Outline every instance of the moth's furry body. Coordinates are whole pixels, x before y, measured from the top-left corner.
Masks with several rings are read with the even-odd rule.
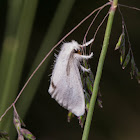
[[[62,106],[77,116],[82,116],[85,112],[85,101],[82,83],[81,80],[79,69],[80,68],[84,71],[89,71],[89,69],[87,69],[80,65],[80,61],[84,59],[88,59],[92,57],[93,54],[92,53],[88,56],[79,54],[74,52],[75,51],[77,51],[81,49],[81,45],[80,45],[75,41],[71,41],[73,42],[64,43],[61,48],[61,50],[57,58],[56,57],[56,62],[54,66],[54,71],[53,69],[50,85],[49,90],[48,90],[52,97],[53,98]]]

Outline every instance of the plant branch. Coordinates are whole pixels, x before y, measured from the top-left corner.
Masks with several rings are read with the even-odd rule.
[[[94,109],[97,96],[99,85],[99,83],[101,78],[103,66],[107,50],[109,42],[109,40],[111,32],[112,25],[115,12],[117,6],[118,0],[114,0],[112,3],[110,10],[110,12],[108,20],[105,34],[104,38],[103,45],[99,60],[96,74],[95,79],[94,85],[93,87],[93,91],[90,102],[89,109],[87,116],[87,117],[84,129],[82,140],[87,140],[88,138],[91,122]]]

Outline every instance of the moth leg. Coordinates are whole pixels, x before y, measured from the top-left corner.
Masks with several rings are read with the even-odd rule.
[[[81,55],[77,53],[74,54],[74,57],[79,60],[85,59],[89,59],[92,58],[93,54],[93,52],[89,55]]]
[[[88,68],[88,69],[84,67],[81,65],[80,66],[81,70],[84,72],[88,72],[89,73],[90,72],[90,68]]]

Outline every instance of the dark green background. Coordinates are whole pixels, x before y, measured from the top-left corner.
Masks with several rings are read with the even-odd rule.
[[[119,58],[119,51],[114,51],[114,48],[121,33],[121,19],[119,14],[117,10],[115,17],[107,55],[104,66],[102,77],[100,84],[101,94],[102,92],[103,109],[101,109],[96,105],[91,126],[89,140],[139,140],[140,138],[140,86],[135,79],[131,80],[129,72],[130,72],[130,65],[123,71],[120,65]],[[40,85],[38,89],[35,97],[26,117],[24,121],[28,129],[40,140],[77,140],[81,139],[82,133],[83,130],[80,127],[76,118],[71,121],[71,123],[67,123],[67,111],[58,105],[50,96],[47,91],[48,90],[50,75],[52,70],[52,66],[54,58],[52,56],[49,66],[47,68],[43,78],[40,82]],[[58,0],[48,1],[44,0],[40,0],[39,3],[31,37],[27,56],[22,77],[21,83],[19,89],[20,90],[26,81],[27,76],[31,65],[36,56],[38,50],[44,35],[47,30],[59,2]],[[107,0],[89,0],[87,1],[83,0],[76,0],[62,33],[60,39],[82,20],[85,17],[96,8],[104,4]],[[127,26],[134,55],[135,60],[138,68],[140,69],[140,27],[139,29],[140,21],[140,12],[130,9],[125,8],[121,8]],[[94,52],[94,56],[92,60],[90,60],[90,65],[93,72],[95,74],[99,56],[103,40],[106,24],[106,20],[105,22],[97,34],[96,39],[93,45],[92,50]],[[84,35],[93,17],[89,19],[73,33],[68,37],[64,40],[67,41],[75,40],[80,43],[82,42]],[[0,0],[0,46],[3,40],[7,6],[6,7],[7,2],[5,0]],[[107,12],[109,7],[103,10],[90,30],[87,39],[93,37],[95,31],[100,22]],[[119,0],[119,3],[140,8],[140,1],[138,0],[129,1],[127,0]],[[57,53],[55,50],[53,53]],[[59,50],[59,47],[56,49]]]

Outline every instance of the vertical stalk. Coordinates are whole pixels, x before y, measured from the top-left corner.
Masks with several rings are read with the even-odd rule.
[[[93,92],[91,98],[88,112],[86,121],[84,129],[83,134],[82,140],[87,140],[88,138],[91,122],[93,114],[94,109],[97,96],[99,85],[100,80],[101,78],[103,67],[104,62],[108,46],[109,42],[109,40],[111,32],[112,25],[115,12],[117,6],[118,0],[113,0],[112,3],[110,10],[110,12],[108,20],[106,29],[104,38],[103,45],[99,60],[96,74],[93,88]]]

